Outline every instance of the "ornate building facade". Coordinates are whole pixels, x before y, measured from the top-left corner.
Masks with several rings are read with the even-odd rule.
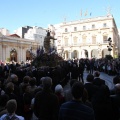
[[[117,27],[113,16],[109,15],[107,16],[93,18],[83,19],[77,21],[67,22],[62,23],[55,25],[49,25],[48,29],[50,30],[52,35],[55,35],[55,39],[56,37],[57,39],[54,44],[57,46],[57,50],[59,54],[63,56],[65,60],[66,60],[74,58],[100,58],[104,57],[109,54],[113,56],[113,57],[117,57],[120,53],[120,41]],[[46,30],[46,29],[39,28],[32,29],[34,28],[28,28],[24,30],[27,30],[23,36],[27,38],[22,38],[22,34],[18,36],[18,34],[8,35],[7,36],[2,34],[0,34],[0,61],[11,61],[13,60],[17,62],[32,60],[30,52],[36,54],[36,51],[39,46],[43,46],[43,42]],[[35,30],[35,32],[32,32],[42,36],[42,38],[38,39],[38,37],[34,39],[27,39],[31,36],[28,35],[31,35],[29,30]],[[111,47],[108,42],[109,37],[110,39],[111,37]],[[111,48],[111,51],[108,51],[109,45]],[[21,28],[18,32],[22,33]]]
[[[32,60],[31,52],[35,54],[36,54],[37,47],[39,46],[39,42],[37,42],[34,40],[25,39],[21,38],[16,34],[11,35],[9,36],[5,36],[1,34],[0,35],[0,61],[5,62],[12,61],[19,62],[23,61]]]
[[[108,16],[99,17],[86,19],[76,21],[60,23],[61,24],[54,25],[56,34],[57,42],[57,51],[63,55],[65,59],[78,58],[100,58],[104,57],[109,54],[113,56],[114,57],[118,56],[119,52],[119,39],[118,30],[114,19],[112,15],[108,15]],[[111,46],[109,46],[108,39],[109,38],[111,38]],[[112,51],[108,51],[108,47],[111,47]]]

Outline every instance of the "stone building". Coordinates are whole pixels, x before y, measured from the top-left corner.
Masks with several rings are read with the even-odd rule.
[[[65,59],[78,58],[100,58],[104,57],[109,54],[113,56],[113,57],[117,57],[119,54],[119,39],[118,30],[113,16],[112,15],[108,15],[106,16],[99,17],[93,18],[83,19],[76,21],[60,23],[61,24],[54,25],[55,29],[56,36],[55,36],[57,39],[57,46],[58,52],[62,54],[63,55]],[[111,46],[109,46],[108,39],[109,38],[111,38]],[[111,47],[112,51],[108,51],[108,47],[107,46]]]
[[[113,16],[112,15],[109,15],[100,17],[93,18],[83,19],[76,21],[69,22],[65,22],[55,25],[50,25],[49,24],[48,29],[52,32],[50,33],[58,39],[56,41],[52,41],[51,43],[56,45],[58,53],[63,56],[65,60],[73,58],[101,58],[108,54],[112,55],[113,57],[117,57],[120,53],[120,41],[117,27]],[[8,35],[10,34],[6,35],[0,33],[0,61],[10,61],[15,60],[13,61],[19,62],[28,60],[32,60],[30,52],[36,54],[36,51],[39,46],[43,46],[43,41],[46,34],[46,29],[44,29],[40,27],[32,27],[28,26],[27,28],[23,27],[16,31],[16,34]],[[112,48],[111,46],[112,51],[108,51],[108,47],[106,46],[109,46],[108,42],[108,38],[111,38],[112,42],[111,41]],[[29,36],[30,35],[32,31],[32,36]]]
[[[21,38],[17,34],[13,34],[8,36],[3,36],[5,35],[0,34],[0,61],[5,62],[12,61],[19,62],[23,61],[32,60],[31,52],[35,54],[36,54],[37,47],[39,46],[39,42],[37,42],[34,40],[25,39]]]

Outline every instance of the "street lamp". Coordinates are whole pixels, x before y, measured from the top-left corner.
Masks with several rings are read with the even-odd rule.
[[[111,38],[109,36],[108,40],[108,44],[107,49],[108,47],[109,55],[110,55],[111,50],[112,52],[112,47],[113,47]]]

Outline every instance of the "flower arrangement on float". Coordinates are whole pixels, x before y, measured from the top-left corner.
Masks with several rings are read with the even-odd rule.
[[[37,67],[45,66],[54,67],[58,65],[63,61],[65,60],[59,55],[54,47],[52,48],[50,48],[49,53],[45,53],[43,47],[40,49],[40,47],[39,47],[36,52],[36,56],[32,62],[32,66],[33,65]]]

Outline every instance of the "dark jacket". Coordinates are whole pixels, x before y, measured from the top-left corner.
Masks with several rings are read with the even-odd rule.
[[[99,89],[98,86],[95,85],[91,83],[85,83],[84,86],[86,89],[88,93],[88,98],[90,102],[93,97],[94,97],[98,90]]]
[[[100,87],[100,86],[105,85],[105,80],[102,80],[102,79],[98,77],[94,79],[93,84]]]
[[[93,109],[92,109],[89,107],[83,104],[82,102],[73,100],[71,101],[69,101],[61,105],[59,115],[59,120],[94,120],[94,113]]]
[[[41,120],[57,120],[59,107],[58,97],[49,90],[43,90],[39,92],[38,92],[35,97],[34,110],[35,115]]]

